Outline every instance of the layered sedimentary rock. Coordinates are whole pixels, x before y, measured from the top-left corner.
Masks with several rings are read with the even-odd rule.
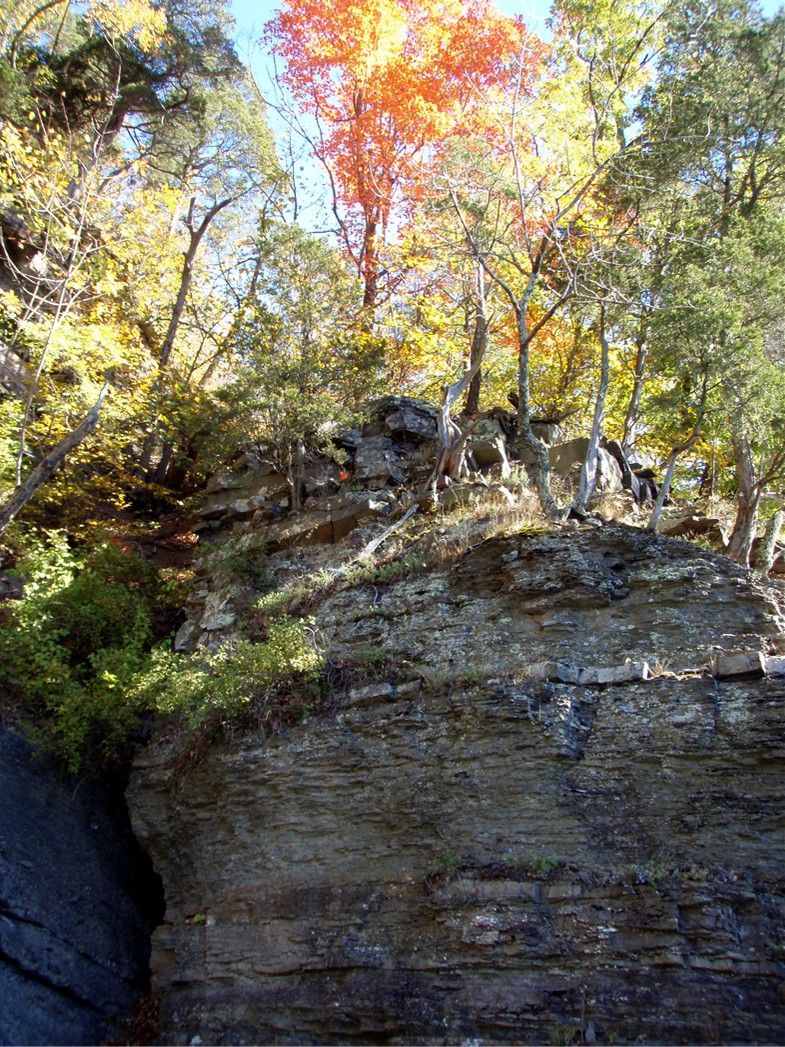
[[[335,711],[272,736],[250,730],[220,738],[196,755],[175,734],[161,736],[139,756],[129,795],[134,824],[164,882],[168,914],[153,938],[153,981],[162,1006],[161,1042],[272,1043],[783,1042],[785,835],[782,830],[785,681],[779,676],[782,629],[778,587],[753,587],[738,567],[687,545],[620,528],[489,539],[459,559],[397,580],[337,592],[315,610],[335,676]]]

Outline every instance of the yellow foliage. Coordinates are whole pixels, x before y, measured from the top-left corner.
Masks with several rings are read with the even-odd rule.
[[[90,18],[109,36],[125,37],[137,43],[142,49],[150,49],[160,42],[166,29],[166,17],[163,9],[154,7],[145,0],[90,0],[88,10]]]

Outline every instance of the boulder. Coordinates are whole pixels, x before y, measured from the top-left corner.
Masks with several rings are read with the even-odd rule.
[[[355,457],[353,479],[371,489],[383,487],[390,483],[397,484],[403,483],[406,474],[401,464],[392,439],[387,436],[379,435],[363,437],[358,445]]]
[[[531,427],[535,436],[543,442],[549,445],[552,445],[563,439],[564,432],[562,428],[557,422],[549,420],[541,420],[533,419],[531,422]]]
[[[313,463],[306,469],[303,483],[306,497],[317,498],[325,494],[338,492],[341,485],[341,467],[331,460],[321,459]]]
[[[649,665],[645,660],[641,662],[629,662],[615,666],[604,666],[586,667],[580,671],[578,683],[583,686],[610,685],[615,685],[650,679],[652,674]]]
[[[637,502],[641,503],[646,493],[646,489],[642,487],[638,478],[635,474],[625,454],[620,441],[612,440],[604,443],[605,449],[614,459],[619,467],[623,488],[632,492],[633,496]]]
[[[180,626],[175,634],[173,641],[173,650],[178,653],[189,653],[195,649],[200,631],[199,626],[194,620],[189,619]]]
[[[713,659],[711,666],[713,676],[719,679],[732,679],[765,676],[768,667],[770,672],[775,666],[775,662],[769,667],[765,658],[759,651],[716,655]]]
[[[557,444],[549,448],[549,458],[553,472],[568,479],[576,479],[583,465],[589,448],[589,437],[579,437],[564,443]],[[598,449],[597,474],[595,490],[599,494],[612,494],[622,491],[622,472],[615,458],[606,450],[601,445]]]
[[[458,482],[447,487],[438,494],[438,507],[443,510],[465,505],[480,505],[484,503],[497,508],[501,499],[511,508],[517,503],[515,497],[503,484],[493,483]],[[429,511],[435,508],[429,492],[417,498],[419,505]]]
[[[719,546],[723,546],[727,540],[720,521],[717,517],[706,517],[699,513],[690,514],[668,522],[660,528],[660,533],[667,537],[680,538],[701,535],[707,537]]]
[[[418,399],[402,396],[389,396],[376,401],[372,407],[374,415],[381,421],[384,431],[393,435],[396,439],[418,443],[435,439],[437,435],[437,409],[432,405]]]
[[[498,422],[489,418],[481,420],[475,424],[467,441],[466,449],[478,469],[483,470],[495,465],[501,465],[503,479],[510,474],[510,466],[507,454],[505,436]]]
[[[209,495],[218,492],[232,491],[244,488],[251,477],[245,472],[232,472],[215,474],[208,479],[205,492]]]
[[[5,395],[12,395],[18,398],[24,398],[31,378],[30,366],[8,344],[0,339],[0,391]]]
[[[365,518],[382,516],[389,512],[389,504],[383,499],[368,497],[331,507],[323,501],[322,508],[290,516],[269,528],[266,534],[267,548],[271,553],[293,544],[306,545],[338,542],[346,536]]]
[[[579,471],[585,459],[589,445],[589,439],[585,437],[578,437],[566,442],[553,445],[549,449],[549,458],[551,469],[554,473],[564,477],[570,477]]]
[[[597,494],[613,494],[620,493],[623,489],[621,470],[613,457],[601,446],[598,450],[597,477],[595,489]]]
[[[345,450],[351,454],[355,452],[362,437],[362,433],[360,429],[344,430],[333,439],[333,443],[339,448]]]
[[[237,612],[234,595],[219,590],[208,595],[205,602],[203,615],[199,623],[199,628],[208,632],[223,630],[235,624],[237,620]],[[184,628],[182,626],[180,632],[185,637]]]

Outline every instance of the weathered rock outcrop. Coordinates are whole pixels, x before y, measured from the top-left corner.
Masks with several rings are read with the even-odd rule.
[[[48,760],[32,759],[29,748],[18,736],[0,731],[0,1044],[96,1044],[121,1031],[116,1023],[130,1016],[135,1000],[147,989],[149,934],[164,913],[160,883],[132,835],[121,791],[61,774]]]
[[[271,551],[296,544],[329,543],[340,540],[366,516],[386,511],[377,496],[390,493],[390,489],[408,487],[407,498],[429,478],[438,458],[437,409],[423,401],[401,396],[388,396],[372,404],[372,420],[362,427],[335,437],[335,444],[343,452],[343,465],[315,451],[302,468],[299,510],[290,514],[292,502],[290,482],[280,470],[273,448],[239,454],[231,471],[213,476],[208,483],[198,529],[215,531],[231,529],[240,532],[251,527],[262,533]],[[497,408],[477,417],[460,419],[466,436],[466,454],[470,477],[508,479],[513,459],[521,469],[534,464],[531,452],[515,440],[513,416]],[[596,494],[612,494],[628,489],[638,504],[648,499],[618,444],[602,440],[598,453]],[[585,437],[550,446],[549,455],[553,472],[571,483],[576,483],[590,442]],[[533,423],[536,431],[549,446],[559,431],[555,424]]]
[[[398,579],[334,593],[315,610],[339,691],[336,711],[267,739],[261,730],[224,736],[192,760],[174,735],[162,736],[139,755],[129,794],[134,825],[164,880],[167,918],[153,936],[153,980],[162,1004],[161,1042],[268,1043],[782,1042],[785,1037],[785,836],[782,832],[785,679],[760,676],[762,654],[777,656],[783,647],[779,588],[751,586],[741,568],[692,547],[623,528],[490,538],[458,560]],[[645,661],[650,669],[625,674],[600,672]]]

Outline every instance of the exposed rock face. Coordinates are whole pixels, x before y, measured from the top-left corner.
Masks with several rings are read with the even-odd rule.
[[[140,755],[129,793],[134,824],[164,880],[168,915],[153,937],[153,978],[162,1002],[162,1042],[268,1043],[783,1042],[785,835],[782,831],[784,680],[760,677],[761,655],[781,651],[780,589],[750,587],[741,568],[691,547],[628,529],[489,539],[457,562],[399,580],[335,594],[316,610],[333,664],[358,664],[372,650],[377,671],[347,688],[333,717],[311,721],[272,738],[250,733],[221,739],[190,763],[173,737],[162,737]],[[722,680],[709,669],[720,660],[748,676]]]
[[[95,1044],[120,1031],[114,1022],[129,1016],[135,1000],[147,989],[149,936],[163,912],[160,882],[132,835],[120,791],[113,793],[93,782],[62,775],[45,760],[31,760],[30,750],[20,738],[0,732],[0,1017],[0,1044]]]

